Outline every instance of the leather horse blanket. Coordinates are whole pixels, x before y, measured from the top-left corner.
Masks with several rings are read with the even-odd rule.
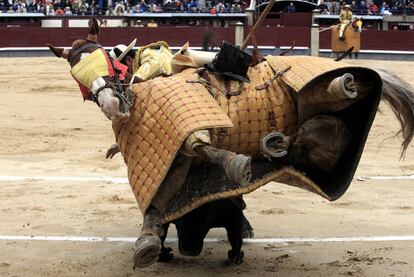
[[[201,84],[203,80],[192,68],[170,77],[161,77],[135,85],[133,89],[136,97],[130,120],[123,124],[113,125],[116,139],[128,168],[128,178],[133,191],[142,212],[147,209],[168,171],[184,140],[195,130],[210,129],[213,145],[239,153],[251,155],[256,158],[252,164],[252,181],[243,187],[230,181],[219,166],[207,163],[193,165],[182,188],[170,202],[164,213],[163,221],[168,222],[180,217],[200,205],[215,200],[248,193],[272,181],[279,182],[303,188],[330,200],[338,199],[346,190],[351,182],[378,105],[381,93],[381,81],[377,73],[371,70],[325,59],[308,57],[276,57],[268,56],[265,61],[249,69],[248,75],[252,83],[241,84],[236,81],[226,81],[211,73],[209,84]],[[303,172],[288,165],[282,165],[276,160],[261,159],[260,140],[265,134],[275,130],[287,135],[297,132],[300,125],[305,121],[320,113],[338,113],[342,120],[352,122],[353,140],[350,147],[333,171],[323,176],[309,172]],[[347,72],[352,73],[357,81],[371,82],[366,92],[355,101],[330,99],[326,91],[330,81]],[[284,74],[270,82],[277,72],[289,68]],[[225,96],[226,92],[233,93],[231,97]],[[265,82],[269,85],[262,89]]]
[[[353,28],[354,27],[348,26],[345,31],[344,35],[345,39],[344,41],[339,40],[339,28],[335,27],[331,29],[331,44],[332,52],[345,52],[352,47],[354,47],[352,51],[353,53],[357,53],[360,52],[361,38],[361,33],[359,32],[355,32]]]

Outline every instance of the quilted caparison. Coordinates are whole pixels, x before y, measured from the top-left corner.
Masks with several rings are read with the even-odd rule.
[[[161,77],[135,85],[133,89],[136,95],[135,104],[131,111],[130,119],[125,124],[114,124],[113,128],[118,145],[128,169],[129,182],[142,212],[146,210],[168,171],[179,149],[186,138],[193,132],[197,130],[215,128],[213,127],[227,128],[233,126],[228,116],[224,114],[216,102],[201,84],[186,82],[194,76],[194,69],[189,69],[177,75],[167,78]]]

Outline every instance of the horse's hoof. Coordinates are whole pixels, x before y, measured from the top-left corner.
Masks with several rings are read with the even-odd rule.
[[[234,251],[230,250],[228,252],[228,260],[230,264],[235,265],[239,265],[243,263],[244,253],[245,252],[241,251],[238,253],[234,253],[232,252]]]
[[[252,175],[251,172],[251,162],[252,158],[244,155],[243,154],[239,154],[232,158],[227,167],[227,171],[228,177],[234,181],[242,186],[243,186],[249,183]]]
[[[161,242],[160,238],[154,235],[145,235],[138,238],[135,244],[134,257],[133,255],[134,263],[134,268],[143,268],[148,266],[154,263],[157,259],[160,253],[161,247]]]
[[[162,248],[160,253],[158,257],[158,262],[165,263],[171,262],[174,256],[170,247],[166,248]]]

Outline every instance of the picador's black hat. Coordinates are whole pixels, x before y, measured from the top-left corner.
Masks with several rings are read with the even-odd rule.
[[[250,82],[247,75],[248,68],[252,61],[252,56],[249,54],[243,51],[238,47],[224,41],[223,41],[221,45],[220,50],[215,57],[211,63],[205,64],[205,67],[210,70],[224,75],[231,78],[245,82]]]

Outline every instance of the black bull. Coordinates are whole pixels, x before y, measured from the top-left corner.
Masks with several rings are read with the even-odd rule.
[[[182,255],[189,256],[197,256],[202,252],[205,237],[211,228],[225,228],[229,242],[232,248],[228,252],[228,256],[230,264],[239,264],[243,262],[244,253],[241,249],[245,233],[251,233],[252,229],[245,217],[242,210],[240,198],[233,198],[231,199],[224,199],[211,202],[203,205],[197,208],[171,223],[175,224],[177,230],[179,251]],[[171,248],[166,248],[164,245],[170,223],[164,225],[164,234],[161,238],[162,246],[159,258],[159,262],[170,262],[173,256]]]

